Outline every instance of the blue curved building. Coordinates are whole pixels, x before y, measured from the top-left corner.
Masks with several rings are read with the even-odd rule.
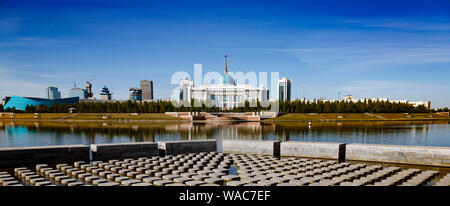
[[[74,104],[79,102],[79,97],[64,98],[60,99],[55,99],[53,100],[41,98],[31,97],[26,97],[12,96],[5,101],[4,108],[5,110],[9,108],[23,111],[25,110],[27,106],[36,106],[43,105],[49,107],[50,107],[54,104]]]

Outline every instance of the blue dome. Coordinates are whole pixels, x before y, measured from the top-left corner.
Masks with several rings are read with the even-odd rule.
[[[223,84],[228,84],[235,85],[235,83],[234,79],[230,76],[226,74],[225,75],[223,80]]]

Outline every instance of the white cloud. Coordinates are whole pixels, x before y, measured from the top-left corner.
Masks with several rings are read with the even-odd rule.
[[[16,95],[23,96],[44,97],[45,89],[48,86],[43,84],[34,82],[21,80],[20,78],[15,77],[14,72],[10,70],[4,68],[0,68],[0,96],[2,97]]]
[[[383,90],[402,89],[418,89],[418,88],[422,89],[426,88],[429,89],[436,88],[436,86],[429,85],[412,82],[402,81],[394,81],[372,80],[367,80],[363,81],[359,80],[360,81],[352,81],[345,85],[337,88],[341,90],[358,91]]]
[[[45,78],[66,78],[71,77],[74,75],[64,74],[36,74],[37,76]]]
[[[395,19],[387,18],[381,19],[363,19],[345,20],[340,23],[359,25],[363,27],[374,28],[396,29],[398,30],[421,31],[450,31],[450,23],[441,21],[433,20],[428,21],[424,20],[417,20],[413,18],[399,18]]]
[[[380,45],[375,43],[355,45],[345,47],[307,48],[281,49],[273,49],[273,51],[284,52],[288,53],[296,57],[302,62],[308,64],[311,68],[315,68],[331,70],[354,70],[370,68],[375,68],[380,66],[393,65],[408,65],[434,63],[450,63],[450,45],[439,45],[404,46],[389,44]]]
[[[351,94],[359,98],[381,98],[383,97],[393,99],[404,99],[413,101],[426,100],[430,100],[431,96],[437,91],[444,91],[449,88],[447,86],[427,84],[427,83],[405,81],[379,80],[359,80],[357,81],[350,81],[343,85],[337,87],[337,90],[343,93],[347,94]]]

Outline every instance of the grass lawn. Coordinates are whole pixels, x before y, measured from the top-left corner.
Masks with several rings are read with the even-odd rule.
[[[104,113],[106,114],[100,113],[84,113],[80,114],[60,113],[41,113],[36,115],[34,114],[24,113],[20,114],[14,114],[14,117],[11,117],[11,115],[1,115],[0,119],[10,120],[13,119],[24,119],[47,120],[69,120],[67,121],[74,120],[181,120],[178,118],[169,116],[162,113],[158,113],[144,114],[133,115],[129,113]]]
[[[435,114],[430,115],[429,113],[407,114],[401,113],[383,113],[375,114],[353,113],[327,113],[317,114],[295,113],[291,113],[279,117],[268,119],[268,121],[324,121],[328,120],[337,121],[365,121],[388,120],[428,120],[426,119],[450,120],[450,117],[441,115]]]

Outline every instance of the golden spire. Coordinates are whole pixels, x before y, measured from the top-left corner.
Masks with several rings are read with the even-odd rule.
[[[225,76],[227,73],[227,59],[226,61],[227,56],[225,53]]]

